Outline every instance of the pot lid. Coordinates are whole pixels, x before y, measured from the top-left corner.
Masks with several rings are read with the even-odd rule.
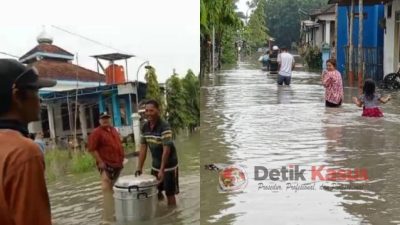
[[[143,175],[135,177],[134,175],[123,176],[119,178],[115,184],[116,187],[122,188],[126,187],[127,188],[131,186],[133,186],[144,187],[157,185],[157,180],[155,176],[143,174]]]

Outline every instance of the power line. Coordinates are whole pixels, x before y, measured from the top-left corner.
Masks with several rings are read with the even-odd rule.
[[[104,47],[115,50],[115,51],[122,52],[120,53],[124,52],[128,54],[132,54],[114,47],[110,45],[106,44],[103,43],[87,37],[82,35],[65,29],[54,25],[50,25],[54,28],[69,34],[75,36],[79,37],[93,43],[101,46]],[[136,56],[135,57],[142,60],[147,60],[140,57]]]
[[[16,58],[20,58],[21,57],[8,53],[4,52],[0,52],[0,54],[6,55],[9,56]]]

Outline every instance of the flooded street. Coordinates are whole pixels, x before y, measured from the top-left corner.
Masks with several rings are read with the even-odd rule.
[[[345,88],[345,96],[344,105],[337,109],[325,109],[324,93],[319,74],[296,71],[292,77],[292,85],[288,87],[277,87],[276,76],[268,75],[253,64],[240,63],[235,69],[222,71],[208,80],[202,89],[201,102],[201,164],[218,163],[234,164],[243,167],[249,178],[247,187],[240,193],[219,193],[218,188],[218,172],[201,169],[201,224],[230,224],[241,225],[245,224],[300,225],[319,225],[400,224],[400,137],[400,92],[391,93],[392,101],[382,106],[385,117],[377,119],[361,118],[362,109],[352,104],[351,97],[359,95],[356,88]],[[290,181],[255,180],[255,166],[262,166],[272,170],[291,165],[297,165],[307,170],[304,181],[294,181],[290,183],[316,185],[315,190],[299,190],[285,189]],[[351,169],[364,167],[368,172],[368,181],[312,181],[310,167],[322,165],[331,168]],[[267,185],[282,185],[283,190],[268,190],[260,189],[260,183]],[[328,188],[320,189],[321,185]]]
[[[100,178],[97,171],[76,176],[68,176],[64,178],[59,178],[56,182],[48,184],[51,204],[53,220],[55,225],[97,225],[101,223],[102,203],[102,196],[100,188]],[[159,203],[156,219],[138,224],[145,225],[168,224],[172,225],[187,224],[199,224],[200,216],[200,189],[199,185],[200,181],[199,175],[199,134],[198,132],[188,136],[184,136],[177,138],[176,143],[179,160],[179,176],[180,193],[177,198],[178,207],[174,209],[168,209],[165,202]],[[132,175],[136,166],[136,159],[129,159],[121,175]],[[148,154],[145,168],[145,173],[150,173],[150,166],[151,155]]]

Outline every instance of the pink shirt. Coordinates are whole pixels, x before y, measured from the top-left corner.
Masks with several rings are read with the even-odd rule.
[[[338,104],[342,101],[343,97],[343,86],[341,74],[336,70],[332,71],[328,71],[323,77],[322,83],[326,89],[325,96],[325,100],[331,103]]]

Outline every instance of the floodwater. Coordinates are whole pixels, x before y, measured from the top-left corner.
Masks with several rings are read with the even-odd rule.
[[[320,74],[298,71],[294,72],[291,87],[277,87],[276,76],[269,75],[250,63],[240,63],[236,68],[222,71],[214,76],[207,79],[201,93],[201,164],[222,163],[238,165],[246,171],[249,179],[247,186],[242,192],[222,193],[218,190],[218,172],[201,169],[201,224],[246,225],[270,224],[275,225],[319,225],[400,224],[400,111],[400,93],[392,92],[392,101],[382,106],[385,118],[361,118],[361,109],[351,103],[351,97],[358,94],[358,89],[346,87],[344,105],[336,109],[327,109],[324,105],[324,90],[320,82]],[[312,166],[322,166],[333,169],[347,169],[353,171],[358,167],[367,170],[368,179],[357,181],[328,181],[319,179],[311,180]],[[268,169],[277,169],[291,165],[306,169],[305,180],[294,181],[272,180],[268,179],[256,180],[255,166],[262,166]],[[297,185],[311,187],[296,191],[293,187]],[[278,186],[282,189],[272,188]]]
[[[100,187],[100,177],[97,171],[77,176],[68,176],[64,178],[60,178],[55,182],[48,185],[53,217],[54,225],[97,225],[101,223],[102,205],[102,195]],[[177,208],[169,209],[166,204],[166,200],[158,204],[157,214],[156,218],[150,221],[135,223],[135,225],[156,225],[163,224],[167,225],[200,224],[200,189],[199,185],[200,181],[199,175],[199,131],[189,136],[182,136],[177,139],[175,143],[178,151],[179,167],[179,175],[180,193],[177,197]],[[136,159],[129,159],[121,175],[132,175],[136,167]],[[149,153],[146,162],[146,168],[149,168],[151,156]],[[145,171],[150,173],[149,169]]]

